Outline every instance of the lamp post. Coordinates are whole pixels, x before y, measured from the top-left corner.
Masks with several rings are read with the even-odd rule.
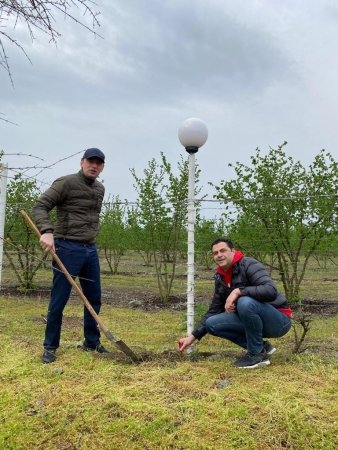
[[[195,271],[194,264],[194,239],[195,217],[195,155],[198,151],[206,142],[208,135],[208,130],[206,124],[201,120],[197,118],[190,118],[185,120],[179,128],[178,132],[178,136],[181,143],[185,148],[189,155],[188,199],[188,226],[187,281],[187,335],[190,336],[194,328],[194,275]],[[188,353],[193,352],[193,347],[189,346]]]

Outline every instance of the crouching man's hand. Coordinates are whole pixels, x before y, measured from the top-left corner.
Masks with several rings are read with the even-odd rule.
[[[192,335],[184,338],[181,338],[178,342],[178,348],[180,352],[182,352],[194,342],[196,338]]]
[[[237,288],[233,290],[227,298],[225,305],[225,311],[229,313],[231,313],[235,312],[236,307],[236,303],[238,299],[241,295],[241,293],[240,289]]]

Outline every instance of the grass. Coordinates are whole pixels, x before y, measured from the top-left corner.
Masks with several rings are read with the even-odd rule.
[[[181,334],[182,313],[166,311],[148,312],[137,310],[113,308],[104,304],[101,317],[114,334],[121,338],[139,354],[144,356],[144,362],[137,366],[130,363],[121,353],[113,349],[109,358],[77,350],[75,344],[82,339],[82,307],[77,299],[72,299],[66,309],[62,333],[62,340],[56,363],[43,366],[40,361],[47,299],[31,299],[1,298],[0,303],[0,377],[1,385],[0,408],[0,449],[89,449],[315,449],[332,450],[337,448],[336,370],[334,352],[336,344],[337,318],[315,318],[308,340],[309,350],[303,355],[292,355],[293,337],[291,332],[283,338],[273,341],[278,347],[278,352],[271,357],[272,365],[256,370],[237,370],[231,364],[239,353],[237,347],[221,340],[207,336],[196,347],[194,358],[177,354],[176,343]],[[216,385],[223,380],[229,380],[229,386],[219,390]],[[101,342],[111,348],[104,336]]]

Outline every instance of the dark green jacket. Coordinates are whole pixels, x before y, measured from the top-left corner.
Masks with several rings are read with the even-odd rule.
[[[51,187],[41,195],[33,209],[33,216],[37,226],[41,233],[49,229],[53,230],[54,234],[54,238],[63,238],[73,240],[80,242],[94,243],[99,229],[99,217],[103,200],[105,188],[99,181],[90,179],[84,176],[81,170],[78,173],[64,176],[54,181]],[[57,221],[54,226],[49,217],[49,213],[55,206],[57,214]]]

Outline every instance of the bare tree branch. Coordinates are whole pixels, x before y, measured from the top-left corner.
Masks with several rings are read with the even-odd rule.
[[[61,12],[65,16],[86,29],[95,35],[101,37],[94,29],[100,26],[98,19],[100,13],[94,10],[96,4],[91,0],[0,0],[0,65],[8,74],[12,85],[14,86],[10,65],[4,43],[6,41],[19,48],[31,63],[30,59],[23,46],[18,40],[13,38],[8,30],[10,22],[14,30],[18,23],[24,23],[32,41],[35,37],[34,32],[38,30],[46,34],[51,42],[56,42],[60,35],[56,27],[55,13]],[[86,25],[83,21],[77,19],[72,12],[76,8],[83,11],[83,16],[89,16],[91,20],[91,26]]]
[[[36,159],[40,159],[38,160],[44,161],[44,159],[35,155],[23,153],[22,152],[16,153],[12,153],[4,152],[3,155],[6,156],[25,156],[30,157]]]
[[[18,126],[18,124],[9,120],[4,118],[5,117],[1,117],[2,116],[4,116],[4,114],[0,112],[0,119],[0,120],[10,124]]]

